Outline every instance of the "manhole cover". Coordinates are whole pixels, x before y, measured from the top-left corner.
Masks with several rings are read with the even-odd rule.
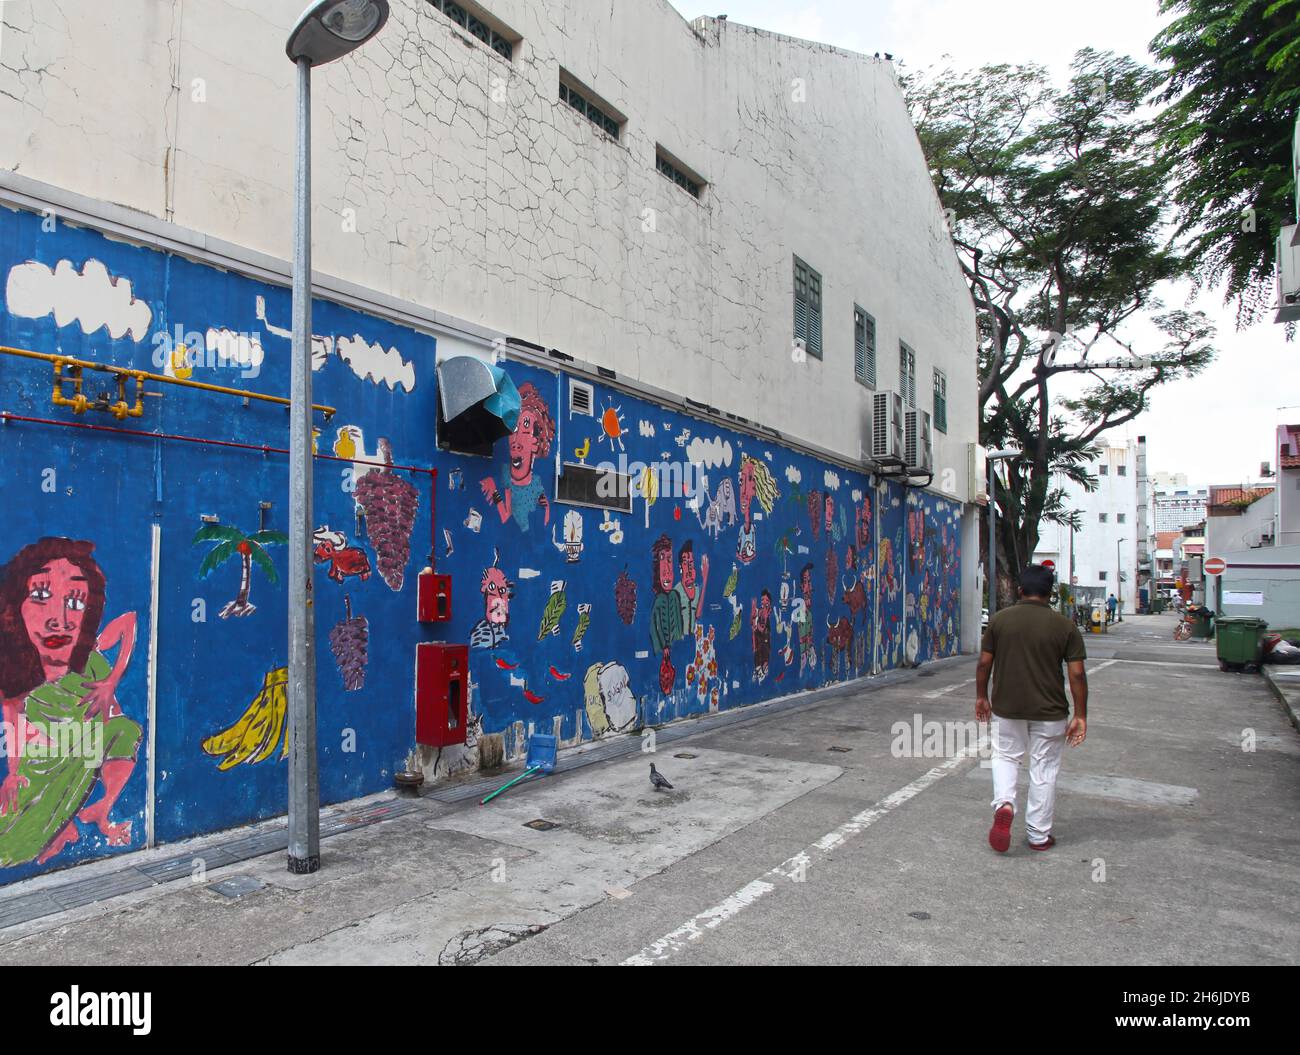
[[[923,671],[918,673],[918,677],[934,677],[936,673],[928,671]]]
[[[212,889],[226,898],[235,899],[264,888],[265,884],[262,880],[246,875],[241,875],[228,878],[210,885]]]
[[[522,825],[538,831],[548,831],[556,828],[559,826],[556,822],[552,822],[544,819],[534,819]]]
[[[922,921],[929,920],[933,917],[928,912],[920,911],[916,911],[908,913],[909,917]]]
[[[850,752],[853,748],[837,745],[832,745],[827,749],[832,752],[843,753]]]
[[[680,759],[693,759],[698,758],[696,754],[688,752],[678,752],[673,757]]]

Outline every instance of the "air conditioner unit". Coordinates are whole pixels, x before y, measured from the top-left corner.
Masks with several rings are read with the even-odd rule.
[[[870,450],[871,459],[882,464],[902,465],[904,460],[903,427],[903,404],[901,395],[895,392],[882,391],[873,393]]]
[[[919,410],[908,410],[904,416],[904,462],[908,471],[914,473],[933,473],[933,451],[930,413]]]
[[[987,449],[978,443],[969,443],[968,448],[968,458],[967,473],[969,502],[986,505],[989,499],[988,488],[988,468]]]
[[[1278,311],[1274,321],[1279,323],[1300,320],[1300,245],[1293,245],[1293,236],[1300,232],[1295,225],[1282,228],[1276,242]]]

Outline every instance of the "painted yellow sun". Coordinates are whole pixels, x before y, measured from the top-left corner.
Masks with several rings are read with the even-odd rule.
[[[621,408],[610,405],[603,410],[600,417],[601,433],[598,439],[608,441],[612,449],[624,450],[623,436],[625,428],[621,413]]]

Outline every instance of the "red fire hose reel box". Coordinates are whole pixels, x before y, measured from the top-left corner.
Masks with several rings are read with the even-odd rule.
[[[417,580],[417,618],[419,622],[445,622],[451,619],[451,576],[446,574],[438,574],[427,568],[419,573]]]
[[[467,726],[468,666],[468,645],[422,642],[416,645],[416,742],[421,745],[437,747],[465,743]]]

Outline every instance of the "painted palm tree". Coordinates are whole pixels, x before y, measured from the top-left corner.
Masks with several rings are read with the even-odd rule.
[[[266,550],[267,546],[288,544],[288,538],[283,532],[264,530],[248,535],[236,527],[216,524],[206,524],[193,536],[192,545],[204,542],[216,543],[207,553],[199,569],[199,577],[204,578],[238,553],[241,560],[241,583],[236,599],[226,604],[220,612],[221,618],[248,616],[255,611],[255,607],[249,600],[252,564],[256,563],[273,583],[278,581],[274,566]]]

